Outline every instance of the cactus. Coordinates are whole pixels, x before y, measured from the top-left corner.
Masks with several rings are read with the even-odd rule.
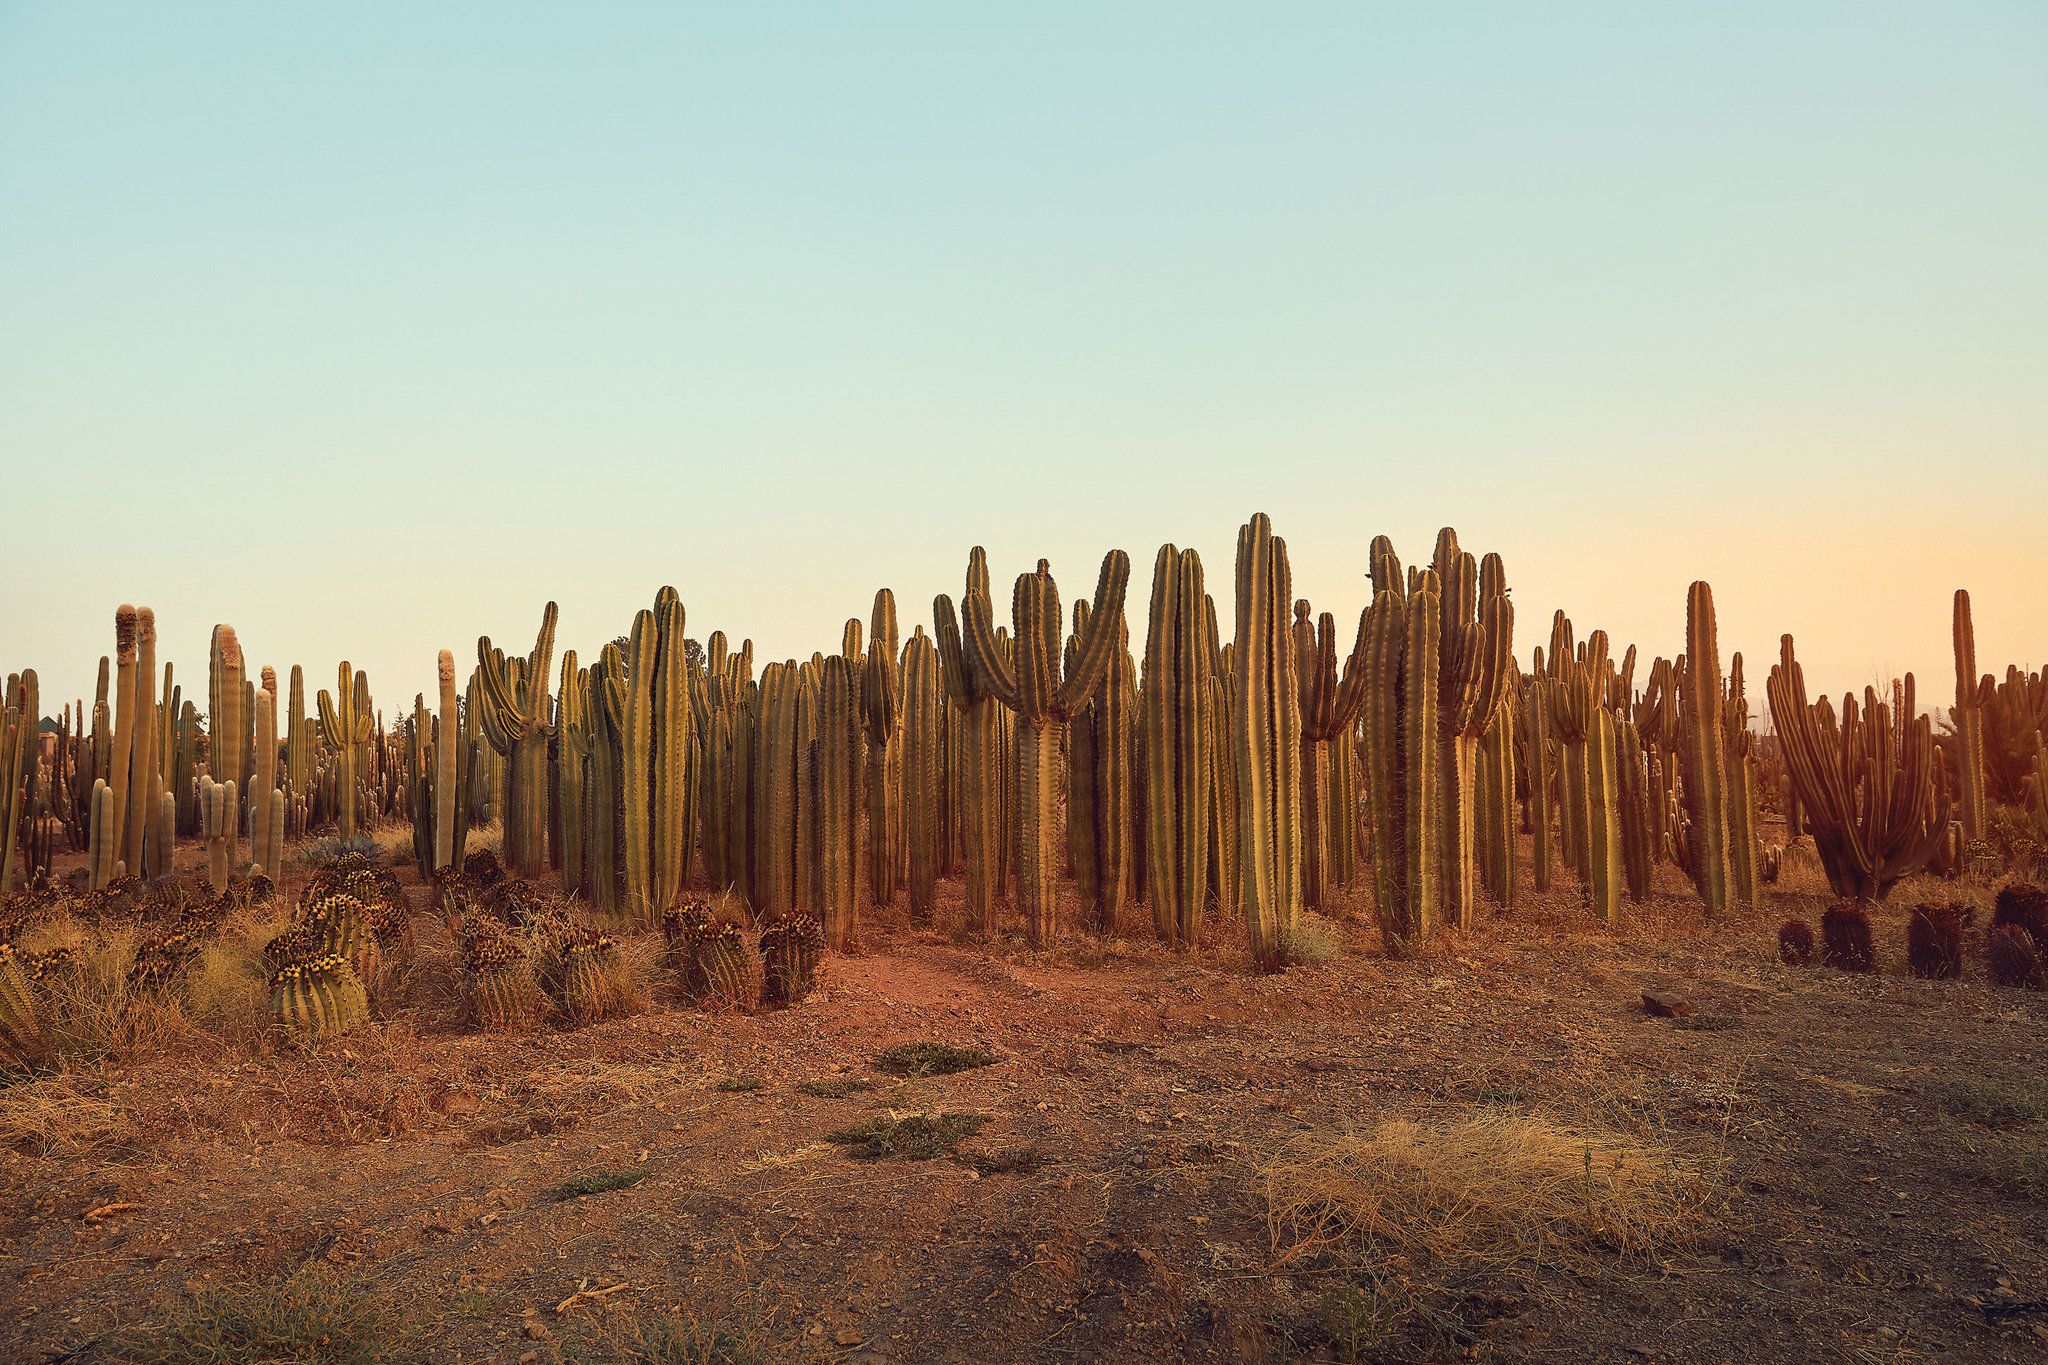
[[[1792,918],[1782,924],[1778,934],[1779,954],[1782,961],[1790,966],[1805,966],[1810,964],[1813,956],[1815,940],[1811,926],[1801,919]]]
[[[657,593],[653,609],[637,613],[624,651],[608,645],[590,679],[594,702],[601,684],[604,727],[599,737],[611,750],[604,763],[616,764],[619,820],[616,843],[621,853],[625,906],[638,924],[650,928],[681,893],[688,872],[695,825],[693,746],[694,721],[689,674],[683,651],[685,611],[674,588],[665,586]],[[593,741],[593,772],[596,768],[597,740]]]
[[[638,1006],[629,972],[611,937],[582,926],[573,926],[558,948],[563,1012],[577,1026],[632,1014]]]
[[[493,750],[508,761],[511,769],[503,827],[503,853],[514,877],[540,877],[547,868],[546,832],[548,808],[546,780],[547,743],[551,733],[548,682],[552,667],[557,604],[548,602],[532,653],[525,660],[509,659],[493,648],[488,636],[479,637],[477,647],[480,683],[478,718],[483,734]]]
[[[1338,884],[1335,868],[1339,855],[1337,829],[1349,823],[1332,758],[1332,745],[1345,745],[1363,695],[1363,664],[1369,609],[1360,613],[1356,643],[1346,661],[1341,682],[1337,672],[1334,616],[1326,612],[1311,626],[1309,604],[1305,598],[1295,603],[1294,648],[1301,723],[1301,773],[1303,825],[1302,902],[1307,909],[1321,910]]]
[[[1482,888],[1505,913],[1513,906],[1517,856],[1516,819],[1516,756],[1522,745],[1517,718],[1522,714],[1519,670],[1510,659],[1497,713],[1479,748],[1478,833],[1475,841]]]
[[[865,793],[868,818],[867,867],[870,901],[877,909],[893,905],[903,857],[902,749],[901,745],[902,705],[898,631],[893,594],[885,587],[876,593],[866,658],[861,671],[861,709],[865,743]]]
[[[541,1018],[542,997],[529,960],[514,941],[500,934],[483,934],[465,942],[466,994],[468,1010],[479,1027],[487,1031],[522,1031],[535,1027]]]
[[[1868,687],[1863,711],[1845,694],[1840,724],[1826,696],[1808,706],[1803,674],[1794,657],[1792,636],[1781,638],[1781,660],[1768,677],[1767,690],[1772,719],[1823,867],[1836,894],[1854,900],[1883,899],[1895,882],[1928,863],[1949,825],[1949,799],[1940,779],[1940,756],[1925,715],[1897,720]],[[1913,712],[1913,681],[1910,673],[1903,684],[1907,713]]]
[[[252,862],[262,871],[274,877],[281,874],[284,833],[281,807],[271,799],[279,793],[277,778],[278,751],[277,698],[274,670],[266,666],[262,671],[264,685],[256,690],[254,726],[255,772],[249,807]]]
[[[105,778],[95,779],[92,797],[88,863],[92,890],[102,890],[115,876],[118,863],[116,856],[116,836],[117,822],[114,815],[113,792]]]
[[[800,768],[797,744],[801,678],[800,668],[794,660],[764,665],[754,703],[753,855],[752,860],[753,905],[765,918],[791,913],[795,908],[799,875],[797,829]]]
[[[1440,601],[1435,572],[1421,571],[1411,592],[1401,591],[1399,566],[1383,536],[1374,542],[1374,583],[1380,586],[1367,616],[1367,649],[1362,707],[1364,783],[1372,828],[1376,915],[1388,955],[1407,956],[1435,931],[1442,867],[1442,747],[1438,740]]]
[[[759,942],[759,953],[765,975],[763,999],[769,1004],[786,1006],[798,1003],[814,989],[825,946],[825,936],[817,921],[808,915],[796,915],[773,921],[762,931]]]
[[[1269,518],[1260,512],[1239,530],[1236,564],[1236,617],[1231,741],[1238,788],[1240,855],[1245,920],[1254,960],[1262,971],[1282,969],[1301,904],[1302,827],[1301,723],[1294,644],[1287,623],[1293,588],[1284,540],[1273,535]]]
[[[325,896],[307,907],[299,922],[314,947],[314,955],[319,957],[338,956],[347,961],[366,992],[377,995],[383,981],[383,964],[381,948],[372,928],[368,906],[354,894],[338,893]]]
[[[1002,880],[1003,800],[999,704],[969,663],[952,600],[942,594],[933,599],[934,631],[941,659],[943,680],[961,723],[959,738],[959,803],[965,847],[967,931],[986,937],[993,929],[993,913]],[[985,551],[977,546],[971,551],[962,602],[988,601],[990,589]]]
[[[302,667],[296,664],[291,667],[285,723],[286,738],[285,743],[286,786],[293,801],[308,797],[314,781],[312,726],[308,724]]]
[[[42,1060],[49,1048],[49,1037],[18,951],[9,943],[0,940],[0,1058],[14,1065],[26,1066]]]
[[[1962,939],[1965,928],[1975,911],[1959,904],[1921,904],[1910,913],[1907,929],[1907,954],[1909,970],[1918,978],[1946,980],[1959,978],[1962,973]]]
[[[202,833],[206,846],[209,885],[217,895],[225,890],[230,872],[237,806],[236,784],[232,782],[216,782],[207,777],[201,784]]]
[[[155,875],[152,865],[144,863],[147,836],[158,809],[157,796],[161,788],[159,719],[154,688],[156,677],[156,630],[152,609],[145,607],[136,610],[135,630],[134,727],[130,748],[129,797],[123,817],[124,841],[122,859],[131,870],[146,878]],[[168,871],[164,850],[151,850],[152,860],[161,860]]]
[[[908,874],[908,896],[912,921],[921,924],[929,923],[933,915],[936,883],[946,840],[942,791],[946,702],[937,647],[920,626],[905,645],[900,665],[903,721],[900,735],[902,784],[901,805]],[[796,689],[792,677],[788,702],[793,727]],[[763,913],[771,916],[792,907],[763,905]]]
[[[1618,771],[1620,762],[1614,714],[1607,706],[1592,706],[1587,728],[1585,825],[1584,834],[1588,871],[1588,887],[1591,909],[1604,924],[1618,925],[1621,917],[1620,903],[1623,863]]]
[[[1078,887],[1082,920],[1094,933],[1117,934],[1131,893],[1135,854],[1131,792],[1132,741],[1135,725],[1136,687],[1126,628],[1120,617],[1117,636],[1097,686],[1068,726],[1068,849]],[[1089,604],[1078,601],[1073,604],[1073,631],[1066,644],[1065,666],[1071,673],[1089,636]]]
[[[1727,695],[1723,702],[1722,739],[1726,771],[1725,804],[1732,899],[1754,908],[1761,900],[1760,837],[1757,818],[1758,767],[1755,736],[1749,728],[1749,710],[1744,691],[1743,656],[1737,651],[1731,658]]]
[[[1218,763],[1214,648],[1208,636],[1210,613],[1198,553],[1165,544],[1156,556],[1141,687],[1145,775],[1145,843],[1147,890],[1158,936],[1166,943],[1192,947],[1208,900],[1214,782]]]
[[[274,1020],[316,1039],[347,1031],[369,1019],[366,988],[343,957],[332,955],[287,965],[276,972],[270,980],[270,1012]]]
[[[1829,908],[1822,916],[1822,959],[1825,964],[1845,972],[1859,973],[1876,970],[1876,958],[1871,926],[1866,912],[1859,902],[1848,901]]]
[[[1454,530],[1445,527],[1439,534],[1432,565],[1441,587],[1439,679],[1442,694],[1438,716],[1444,747],[1444,850],[1447,861],[1443,884],[1446,916],[1464,933],[1476,927],[1476,790],[1479,746],[1498,716],[1501,697],[1511,684],[1515,671],[1512,659],[1513,611],[1500,558],[1490,553],[1481,564],[1459,549]]]
[[[1018,877],[1017,898],[1031,946],[1043,949],[1052,943],[1056,916],[1055,882],[1060,860],[1061,751],[1066,727],[1098,684],[1121,637],[1129,556],[1113,549],[1104,558],[1087,632],[1069,667],[1063,667],[1061,645],[1063,620],[1056,585],[1043,559],[1036,573],[1017,577],[1012,606],[1014,660],[1005,657],[992,630],[991,605],[986,597],[970,596],[964,604],[963,634],[968,660],[983,689],[1016,716],[1015,843]]]
[[[2034,938],[2017,924],[1995,925],[1987,935],[1985,949],[1986,969],[1997,984],[2011,988],[2021,988],[2039,991],[2048,988],[2039,949]]]
[[[214,629],[210,646],[208,733],[209,743],[208,771],[215,785],[232,784],[240,775],[247,724],[244,708],[246,697],[243,654],[233,627],[219,624]],[[228,827],[221,836],[227,841],[223,855],[229,868],[236,862],[236,842],[239,824],[239,810],[231,811]],[[343,833],[354,834],[352,826]]]
[[[860,731],[859,688],[853,662],[841,654],[823,659],[816,703],[815,735],[810,742],[807,795],[812,825],[812,905],[833,949],[846,952],[856,937],[855,877],[858,855],[857,811]]]
[[[1685,785],[1690,846],[1690,873],[1710,919],[1724,917],[1730,901],[1729,778],[1723,728],[1725,721],[1715,613],[1710,585],[1697,580],[1689,587],[1687,607],[1687,650],[1681,690],[1680,722],[1684,730]]]
[[[701,981],[703,997],[718,1008],[750,1011],[762,1000],[764,984],[762,957],[737,925],[727,921],[714,921],[697,946],[696,978]]]
[[[1951,713],[1957,741],[1956,770],[1959,787],[1957,805],[1965,842],[1984,837],[1986,825],[1985,744],[1984,725],[1985,709],[1980,700],[1970,596],[1965,589],[1957,589],[1954,595],[1952,629],[1956,682],[1956,703]]]
[[[1530,830],[1533,886],[1539,894],[1547,892],[1551,883],[1552,855],[1552,815],[1551,796],[1553,776],[1550,686],[1540,646],[1533,655],[1533,669],[1524,688],[1521,711],[1522,760],[1528,788],[1527,815]]]
[[[359,807],[358,782],[362,774],[366,748],[375,728],[365,673],[354,671],[344,659],[337,668],[337,692],[332,696],[322,688],[317,699],[322,740],[334,754],[335,812],[341,837],[349,840],[357,835]]]
[[[13,891],[16,879],[16,840],[33,786],[36,768],[37,686],[35,671],[29,670],[9,682],[5,696],[0,698],[0,896]]]
[[[1616,795],[1622,858],[1629,900],[1640,904],[1650,893],[1656,844],[1652,816],[1652,786],[1639,733],[1633,721],[1617,721],[1616,726]]]
[[[111,833],[115,860],[128,862],[128,814],[133,773],[133,756],[137,738],[139,702],[137,692],[138,650],[138,615],[136,607],[123,603],[116,611],[116,704],[111,767],[108,775],[113,796]],[[140,871],[139,858],[128,865]]]

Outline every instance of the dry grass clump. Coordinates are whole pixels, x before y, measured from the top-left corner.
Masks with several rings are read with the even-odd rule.
[[[61,1075],[0,1087],[0,1147],[40,1156],[69,1160],[108,1159],[128,1150],[139,1141],[139,1134],[128,1111],[98,1092],[90,1079],[75,1075]]]
[[[1470,1266],[1523,1260],[1569,1263],[1598,1251],[1640,1255],[1688,1240],[1696,1230],[1707,1197],[1701,1173],[1669,1149],[1614,1132],[1569,1126],[1538,1116],[1492,1109],[1469,1119],[1436,1125],[1396,1119],[1370,1129],[1302,1136],[1262,1166],[1276,1266],[1321,1252],[1405,1255],[1434,1262]]]
[[[402,1315],[383,1294],[364,1284],[306,1270],[270,1286],[203,1292],[190,1297],[160,1323],[140,1325],[101,1343],[109,1359],[158,1365],[215,1365],[229,1361],[287,1361],[315,1365],[366,1365],[427,1360],[415,1322]]]

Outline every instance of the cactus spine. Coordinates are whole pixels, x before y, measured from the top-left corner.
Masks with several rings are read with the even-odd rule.
[[[1959,784],[1959,814],[1965,841],[1983,838],[1986,816],[1984,709],[1980,702],[1971,603],[1967,590],[1957,589],[1954,596],[1952,629],[1956,684],[1956,699],[1952,717],[1959,748],[1956,768]],[[1899,717],[1902,726],[1909,718]]]
[[[524,661],[506,659],[484,635],[478,641],[480,691],[479,724],[490,747],[509,762],[511,770],[503,819],[505,861],[513,877],[537,879],[547,871],[546,831],[548,810],[546,771],[547,742],[552,732],[548,688],[558,610],[554,602],[547,603],[534,649]]]
[[[1035,574],[1020,574],[1013,589],[1011,658],[1005,658],[992,628],[991,605],[985,596],[968,597],[963,628],[969,664],[988,693],[1016,716],[1014,839],[1018,878],[1017,897],[1031,946],[1043,948],[1052,942],[1056,919],[1055,883],[1060,861],[1061,750],[1066,726],[1098,684],[1119,641],[1129,568],[1128,555],[1113,549],[1103,561],[1088,628],[1069,668],[1062,668],[1062,618],[1056,584],[1042,559]]]
[[[1727,803],[1727,775],[1723,736],[1722,688],[1714,605],[1710,585],[1698,580],[1689,588],[1687,612],[1687,653],[1682,684],[1681,723],[1685,730],[1686,779],[1692,876],[1710,919],[1725,915],[1730,899]]]
[[[1288,624],[1293,588],[1284,540],[1273,535],[1269,518],[1260,512],[1240,529],[1236,561],[1236,598],[1231,736],[1238,791],[1240,861],[1244,911],[1253,957],[1262,970],[1282,969],[1301,903],[1302,827],[1301,724],[1294,644]]]

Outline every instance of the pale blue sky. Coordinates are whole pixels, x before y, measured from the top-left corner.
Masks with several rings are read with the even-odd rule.
[[[235,623],[255,663],[302,664],[317,687],[344,655],[365,667],[387,713],[429,684],[437,648],[470,658],[479,632],[526,650],[546,598],[562,603],[561,643],[591,651],[672,582],[695,634],[752,635],[763,659],[829,648],[882,584],[897,589],[906,635],[984,543],[1001,582],[1047,555],[1068,594],[1088,589],[1105,548],[1131,552],[1137,605],[1161,541],[1197,545],[1226,604],[1236,525],[1263,509],[1292,546],[1298,593],[1355,620],[1372,534],[1419,558],[1442,523],[1507,558],[1524,661],[1556,606],[1653,654],[1682,648],[1684,585],[1704,576],[1720,594],[1723,646],[1765,663],[1791,629],[1814,681],[1836,689],[1909,668],[1948,700],[1948,595],[1972,587],[1984,667],[2048,658],[2048,9],[2036,5],[894,6],[178,5],[0,4],[0,457],[8,489],[0,668],[38,667],[48,710],[88,689],[119,601],[151,604],[186,683],[201,685],[211,624]]]

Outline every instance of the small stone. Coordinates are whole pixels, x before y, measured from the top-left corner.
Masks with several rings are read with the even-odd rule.
[[[864,1339],[861,1333],[851,1328],[840,1328],[833,1335],[834,1342],[841,1346],[851,1347],[860,1345]]]
[[[521,1354],[518,1358],[518,1365],[537,1365],[540,1354],[536,1351],[530,1350]]]
[[[1695,1013],[1692,1003],[1684,997],[1674,994],[1644,991],[1641,995],[1643,1009],[1647,1014],[1657,1017],[1688,1017]]]

